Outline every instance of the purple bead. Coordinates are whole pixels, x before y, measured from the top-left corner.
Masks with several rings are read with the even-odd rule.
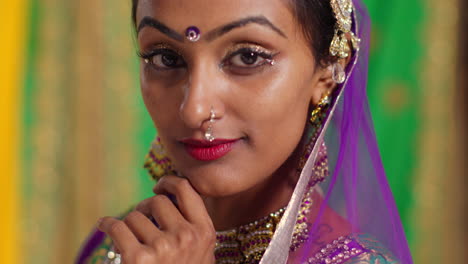
[[[201,35],[200,32],[200,31],[197,27],[193,26],[191,26],[186,29],[186,38],[190,41],[195,42],[199,40]]]

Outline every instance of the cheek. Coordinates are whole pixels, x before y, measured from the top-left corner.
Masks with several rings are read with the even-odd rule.
[[[149,85],[142,82],[141,85],[141,91],[143,100],[147,110],[154,124],[161,124],[161,120],[158,120],[158,117],[163,117],[157,113],[161,112],[160,111],[158,107],[159,106],[158,101],[158,94],[155,89],[154,89]]]
[[[241,98],[237,99],[237,109],[242,112],[243,119],[249,123],[249,127],[253,129],[252,133],[262,133],[263,135],[294,134],[298,134],[297,130],[302,130],[310,103],[312,80],[312,73],[307,75],[300,71],[295,70],[291,65],[285,65],[281,68],[279,68],[267,78],[261,79],[244,84],[239,89],[249,90]]]
[[[166,129],[170,126],[171,120],[176,120],[173,118],[178,118],[179,109],[180,103],[180,96],[174,91],[181,90],[176,87],[169,87],[159,82],[149,82],[145,77],[141,77],[141,91],[143,100],[147,110],[151,117],[155,125],[158,129],[162,128]]]
[[[307,117],[308,101],[290,94],[286,94],[279,100],[276,98],[270,101],[268,105],[258,107],[256,114],[256,122],[252,126],[255,130],[252,134],[254,144],[256,144],[262,155],[271,158],[278,156],[272,160],[281,162],[289,156],[294,150],[302,136]]]
[[[277,73],[271,76],[277,76],[274,78],[265,78],[261,80],[253,81],[247,85],[243,85],[244,89],[249,88],[245,95],[240,99],[236,99],[237,105],[235,108],[240,112],[243,122],[245,122],[250,145],[252,151],[249,159],[259,160],[263,161],[255,164],[265,164],[265,166],[274,169],[278,168],[289,156],[294,151],[302,136],[308,115],[308,111],[310,103],[310,87],[312,84],[311,77],[296,71],[288,71],[284,69],[277,69],[284,74]]]
[[[154,90],[151,89],[147,84],[142,81],[140,87],[143,100],[148,111],[151,114],[154,108],[155,105],[156,107],[156,100]]]

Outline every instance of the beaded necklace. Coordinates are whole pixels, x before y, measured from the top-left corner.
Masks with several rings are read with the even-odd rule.
[[[216,264],[254,264],[259,263],[272,238],[273,235],[285,211],[286,206],[254,222],[229,230],[216,232],[217,243],[215,249]],[[307,216],[312,205],[311,193],[313,192],[311,187],[308,192],[305,194],[294,230],[290,250],[295,251],[304,242],[308,239],[308,231]]]

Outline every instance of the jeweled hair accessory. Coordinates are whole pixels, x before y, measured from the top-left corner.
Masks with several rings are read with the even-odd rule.
[[[335,28],[335,32],[330,48],[330,54],[339,58],[348,58],[351,54],[351,49],[348,43],[347,35],[351,36],[351,45],[354,50],[360,49],[359,48],[360,39],[352,32],[352,26],[353,20],[352,15],[354,8],[352,0],[331,0],[330,4],[334,12],[337,22]]]
[[[192,42],[195,42],[199,40],[201,36],[201,32],[198,28],[194,26],[191,26],[187,28],[185,33],[188,40]]]

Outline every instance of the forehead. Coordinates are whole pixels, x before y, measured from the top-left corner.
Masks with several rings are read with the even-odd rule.
[[[148,16],[156,18],[163,23],[181,33],[189,26],[195,25],[201,29],[207,31],[232,21],[251,16],[257,16],[261,15],[265,17],[278,27],[285,32],[289,32],[297,30],[296,21],[291,11],[289,1],[281,0],[140,0],[137,10],[136,22],[137,26],[143,17]]]

